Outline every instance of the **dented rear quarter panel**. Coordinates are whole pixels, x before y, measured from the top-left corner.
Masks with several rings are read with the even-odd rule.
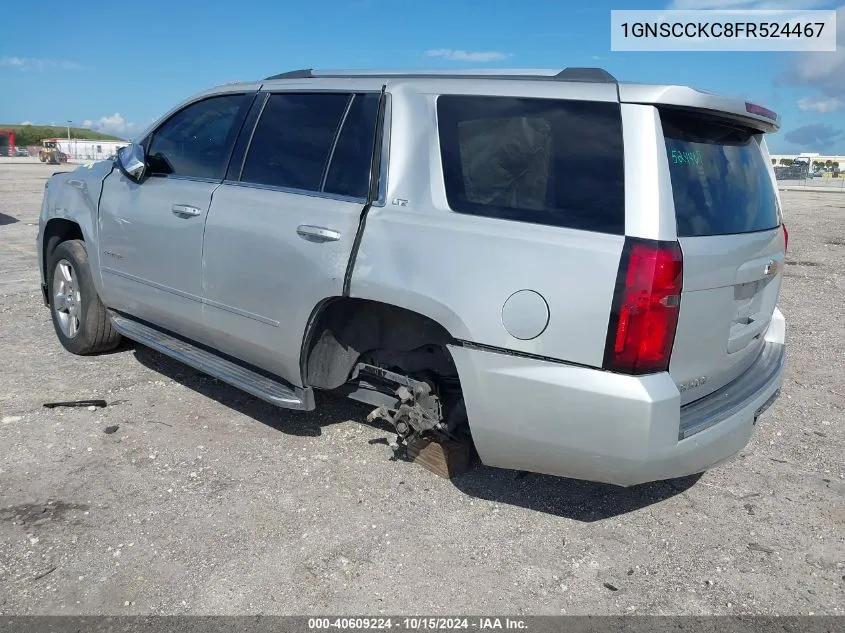
[[[430,80],[411,83],[387,82],[392,101],[390,149],[386,205],[369,210],[351,280],[350,295],[380,301],[418,312],[439,322],[455,339],[597,367],[602,365],[609,316],[624,236],[596,233],[458,213],[449,208],[444,187],[437,126],[436,99],[441,94],[478,94],[531,96],[617,101],[615,87],[606,85],[563,85],[547,82]],[[520,340],[509,334],[502,322],[502,308],[510,296],[521,290],[534,290],[544,298],[550,314],[546,330],[531,340]]]

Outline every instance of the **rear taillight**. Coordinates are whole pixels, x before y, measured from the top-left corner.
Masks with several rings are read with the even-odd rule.
[[[782,225],[784,236],[784,251],[786,252],[788,245],[789,236],[787,228],[785,224],[786,223],[782,224]]]
[[[608,330],[603,367],[608,370],[631,374],[643,374],[667,370],[677,326],[682,285],[682,253],[678,242],[661,242],[632,238],[626,238],[619,269]]]

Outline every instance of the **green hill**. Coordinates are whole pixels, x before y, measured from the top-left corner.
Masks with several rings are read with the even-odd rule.
[[[40,145],[42,138],[67,138],[68,132],[67,127],[59,126],[24,125],[9,125],[0,123],[0,130],[10,130],[14,132],[16,146],[29,146]],[[80,138],[96,140],[125,140],[118,137],[98,132],[86,128],[70,127],[70,138]]]

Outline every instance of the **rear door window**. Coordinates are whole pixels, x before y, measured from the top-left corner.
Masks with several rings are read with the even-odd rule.
[[[672,186],[679,237],[711,236],[754,232],[775,228],[781,223],[776,195],[765,157],[751,130],[719,119],[677,111],[663,110],[661,116]]]
[[[370,175],[376,132],[380,94],[376,93],[355,94],[346,116],[331,158],[331,162],[323,189],[326,192],[357,198],[366,198],[370,183]]]
[[[450,208],[456,212],[614,234],[624,234],[624,177],[623,146],[620,107],[617,103],[484,96],[441,95],[437,103],[439,135],[446,193]]]
[[[350,94],[338,93],[286,94],[271,94],[257,125],[242,171],[241,181],[307,191],[320,191],[331,151],[350,98]]]

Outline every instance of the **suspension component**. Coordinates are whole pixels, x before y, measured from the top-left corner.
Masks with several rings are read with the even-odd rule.
[[[399,385],[395,388],[396,407],[381,406],[372,411],[366,418],[371,422],[376,419],[382,419],[391,422],[400,438],[405,439],[413,435],[428,432],[446,432],[447,428],[443,418],[442,406],[439,397],[432,391],[432,387],[428,382],[411,379],[407,377],[381,368],[363,364],[358,364],[353,373],[354,378],[363,373],[373,375],[382,381]]]

